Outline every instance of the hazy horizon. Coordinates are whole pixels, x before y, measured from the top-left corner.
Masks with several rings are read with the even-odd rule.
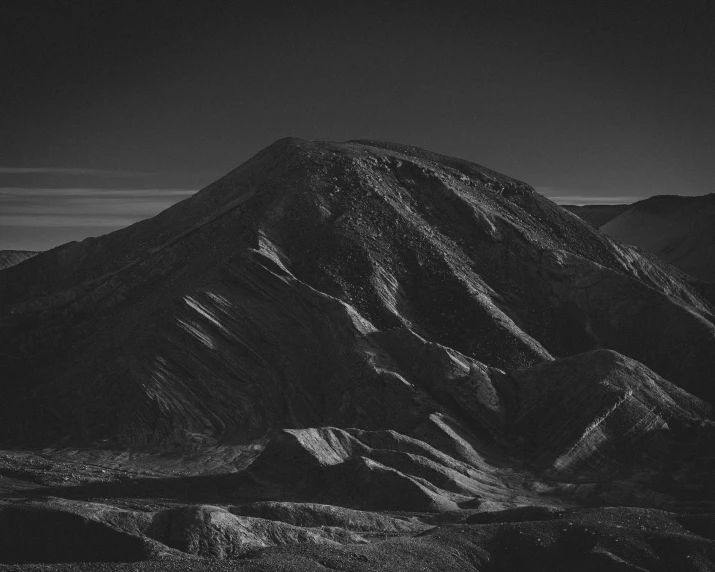
[[[268,1],[255,5],[221,3],[208,10],[195,2],[149,2],[93,3],[79,0],[71,3],[5,2],[0,9],[0,44],[6,89],[0,92],[0,107],[5,111],[0,142],[0,249],[43,249],[111,231],[150,216],[216,180],[277,139],[288,135],[317,140],[378,139],[413,145],[477,163],[526,182],[556,202],[576,204],[624,203],[660,194],[700,195],[715,191],[715,115],[710,96],[715,90],[715,30],[712,6],[705,0],[649,3],[647,8],[607,0],[596,5],[559,1],[546,5],[510,0],[450,4],[437,8],[430,2],[357,3],[311,2],[298,5]]]

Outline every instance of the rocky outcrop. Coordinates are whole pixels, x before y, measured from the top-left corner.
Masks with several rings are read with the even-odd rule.
[[[515,384],[519,404],[513,423],[527,455],[531,456],[533,463],[553,477],[591,481],[597,478],[610,477],[648,459],[667,459],[680,440],[680,446],[691,439],[687,428],[697,427],[700,419],[710,415],[710,406],[658,376],[639,363],[608,350],[598,350],[513,373],[511,377]]]
[[[260,483],[275,483],[289,489],[293,495],[325,503],[364,509],[439,512],[458,509],[457,502],[467,501],[477,496],[480,489],[478,482],[469,478],[476,473],[468,466],[455,460],[422,442],[394,432],[370,432],[329,428],[285,430],[275,437],[249,469],[248,474]]]
[[[541,482],[609,482],[652,470],[663,471],[677,459],[691,464],[690,472],[708,472],[709,461],[698,458],[709,439],[701,421],[711,415],[711,406],[668,382],[639,363],[611,351],[598,350],[561,360],[557,360],[500,376],[500,386],[506,390],[495,391],[483,371],[481,383],[490,389],[492,402],[504,402],[499,424],[486,414],[482,425],[500,446],[526,462],[532,473],[522,466],[516,479],[504,466],[516,467],[518,463],[512,458],[477,451],[444,426],[446,419],[436,418],[430,431],[425,426],[414,429],[415,438],[390,431],[327,428],[284,430],[274,437],[247,472],[252,482],[267,486],[265,494],[372,510],[454,511],[460,507],[503,506],[539,503],[531,485]],[[469,409],[468,402],[464,407],[478,420],[487,407]],[[656,505],[670,502],[653,492],[651,503]],[[485,392],[472,384],[472,397]],[[572,491],[578,497],[585,497],[586,488]],[[698,445],[694,435],[702,435],[703,443]],[[649,497],[642,489],[633,494]],[[440,437],[437,427],[447,430]],[[659,482],[651,482],[657,491]],[[638,477],[643,484],[649,479]]]

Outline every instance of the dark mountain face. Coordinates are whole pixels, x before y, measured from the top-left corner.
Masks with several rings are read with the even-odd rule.
[[[633,204],[630,208],[602,225],[601,230],[616,239],[653,253],[662,259],[683,271],[699,279],[715,283],[715,194],[695,197],[673,196],[657,196]]]
[[[714,443],[715,299],[705,286],[651,255],[614,240],[543,197],[526,184],[468,162],[401,145],[372,141],[338,143],[281,139],[220,180],[154,218],[99,238],[64,245],[0,272],[0,440],[14,452],[0,456],[0,509],[0,562],[214,558],[251,558],[256,569],[315,569],[318,563],[360,561],[354,568],[413,569],[419,557],[437,569],[478,569],[488,561],[505,570],[538,563],[537,569],[686,569],[694,552],[705,567],[715,562],[711,515],[684,516],[667,511],[711,511]],[[190,477],[163,473],[113,479],[91,471],[111,455],[113,471],[137,467],[139,456],[169,452],[186,467],[206,463]],[[637,505],[644,509],[577,509],[583,505]],[[18,451],[27,447],[46,447],[36,459]],[[368,544],[369,535],[395,535],[393,539]],[[73,499],[18,500],[37,494]]]
[[[258,434],[276,426],[300,427],[324,424],[403,429],[436,406],[409,367],[421,350],[417,342],[385,342],[385,332],[406,331],[421,344],[435,343],[488,366],[510,372],[604,346],[638,360],[669,381],[709,401],[715,397],[709,375],[715,368],[713,308],[686,279],[658,260],[618,244],[534,192],[529,186],[479,166],[408,147],[378,142],[322,143],[288,139],[277,142],[219,181],[154,218],[106,236],[53,249],[1,274],[3,370],[8,372],[2,414],[6,435],[49,443],[66,436],[73,440],[109,438],[125,443],[182,442]]]
[[[584,206],[562,205],[564,209],[572,212],[613,238],[656,255],[661,259],[695,278],[711,283],[700,288],[714,292],[712,284],[715,280],[715,194],[694,197],[670,195],[655,196],[629,205],[588,205]]]

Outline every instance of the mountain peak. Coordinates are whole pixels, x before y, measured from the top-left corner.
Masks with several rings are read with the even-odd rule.
[[[0,274],[0,298],[3,310],[3,365],[10,373],[11,410],[3,412],[9,432],[27,431],[28,423],[19,421],[41,400],[50,411],[36,433],[50,441],[59,437],[101,434],[131,441],[181,440],[180,434],[201,434],[209,438],[278,425],[299,426],[318,423],[361,424],[374,428],[409,425],[412,413],[404,418],[385,403],[365,414],[358,391],[344,384],[388,379],[399,395],[417,382],[399,361],[435,346],[463,355],[455,359],[509,372],[603,346],[640,360],[662,376],[709,400],[714,394],[701,377],[715,358],[704,340],[712,328],[710,303],[685,279],[654,259],[620,245],[568,214],[523,183],[469,162],[398,144],[369,141],[339,143],[283,138],[200,192],[150,219],[101,238],[65,245]],[[623,334],[653,304],[648,314],[659,346],[676,347],[674,335],[693,339],[690,347],[666,355],[635,331]],[[608,317],[613,302],[623,307],[617,319]],[[96,414],[77,413],[81,402]],[[107,395],[101,406],[89,395]],[[685,360],[685,353],[699,356],[694,363]],[[219,394],[228,408],[212,401]]]

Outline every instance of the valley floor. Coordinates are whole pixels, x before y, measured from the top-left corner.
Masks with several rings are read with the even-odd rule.
[[[541,494],[532,491],[531,506],[508,508],[485,505],[445,512],[366,511],[315,503],[256,501],[251,491],[242,499],[240,486],[236,487],[237,470],[255,457],[262,446],[219,447],[187,457],[183,464],[169,454],[133,454],[96,450],[0,451],[0,563],[1,571],[152,571],[156,570],[199,571],[425,570],[462,571],[500,570],[697,571],[715,569],[715,502],[683,502],[666,510],[632,506],[582,506],[577,496],[554,495],[554,489]],[[619,492],[613,482],[609,493],[604,485],[601,501]],[[656,497],[643,495],[632,499],[646,505]],[[628,504],[622,495],[617,502]]]

